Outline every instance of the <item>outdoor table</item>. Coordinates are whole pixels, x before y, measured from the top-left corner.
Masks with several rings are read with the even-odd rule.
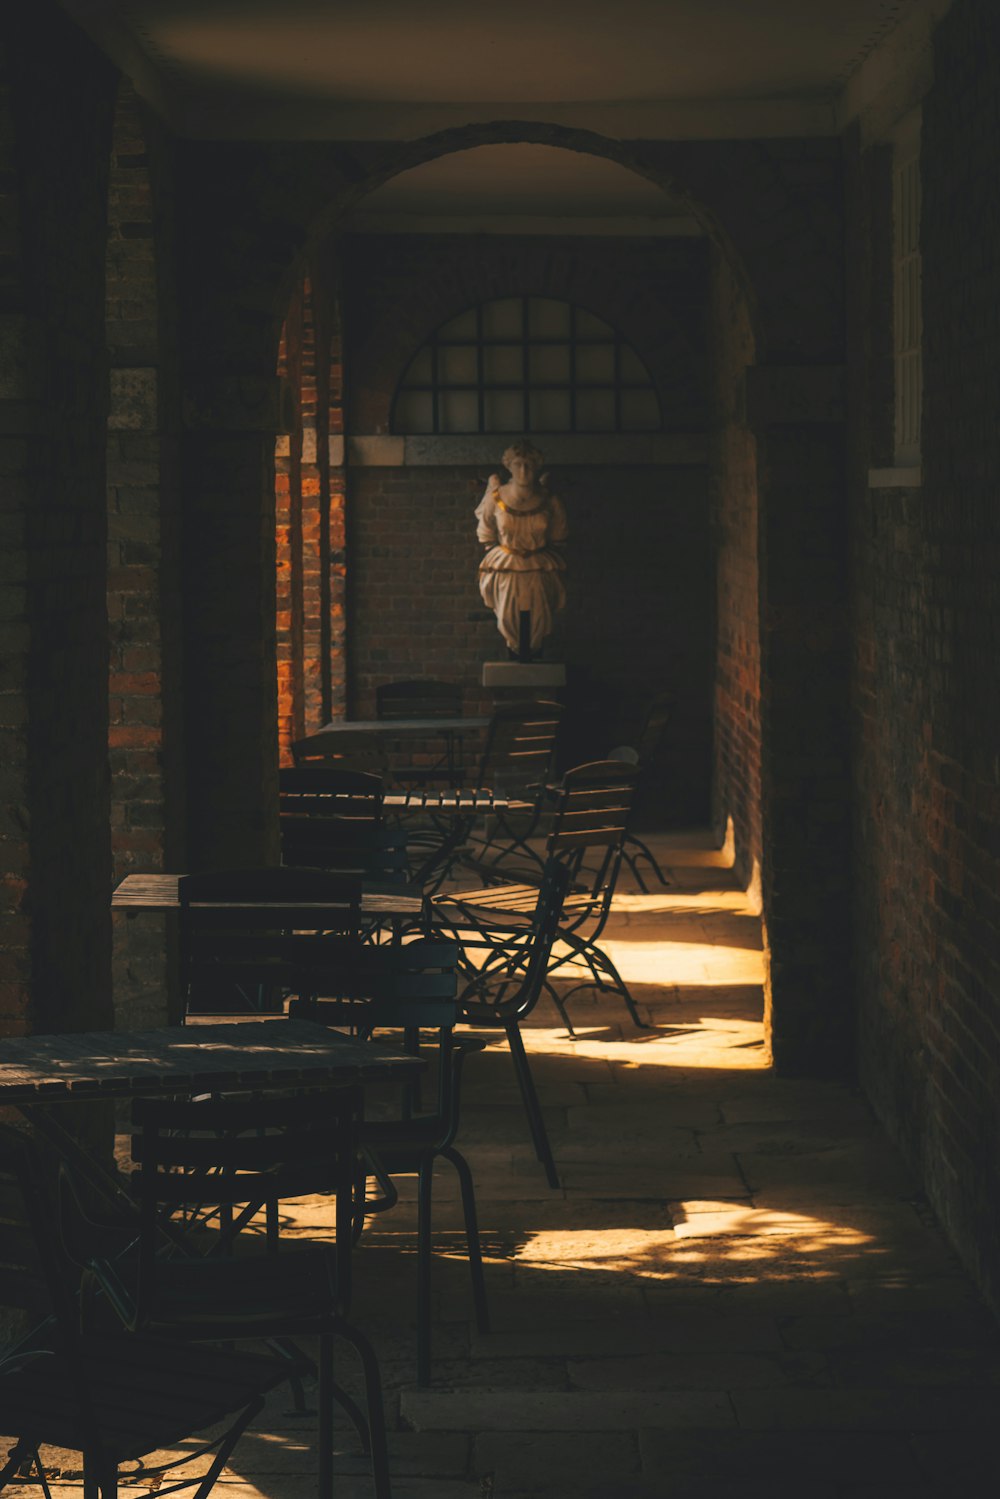
[[[181,909],[180,882],[185,875],[174,873],[134,873],[125,877],[112,893],[111,908],[133,912],[141,910],[172,911]],[[422,894],[414,885],[366,884],[362,888],[361,915],[386,918],[420,916],[422,909]],[[227,901],[197,902],[190,902],[191,909],[254,909],[256,902]],[[312,903],[296,900],[293,905],[296,910],[310,909]],[[270,911],[281,911],[281,902],[269,900],[266,907]],[[336,909],[328,902],[316,902],[317,911]]]
[[[277,1018],[202,1025],[161,1027],[143,1031],[65,1032],[0,1040],[0,1106],[13,1105],[99,1192],[117,1202],[135,1206],[112,1172],[103,1167],[49,1109],[51,1105],[148,1096],[296,1088],[324,1088],[356,1086],[415,1073],[425,1064],[418,1058],[348,1037],[312,1021]]]
[[[334,719],[293,745],[293,753],[298,754],[305,750],[341,749],[353,739],[378,743],[387,738],[440,738],[444,744],[447,778],[453,782],[456,771],[456,745],[460,745],[464,734],[486,729],[491,721],[489,716],[454,715],[435,717],[360,719]]]

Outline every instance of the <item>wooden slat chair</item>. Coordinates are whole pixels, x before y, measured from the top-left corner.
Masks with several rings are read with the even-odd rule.
[[[474,783],[511,799],[508,809],[492,813],[492,825],[484,837],[452,860],[474,871],[486,884],[503,879],[507,862],[519,856],[540,871],[544,861],[527,842],[536,833],[548,803],[546,788],[552,774],[562,708],[559,703],[541,700],[500,704],[491,717]]]
[[[416,1174],[418,1181],[417,1312],[417,1377],[421,1386],[430,1382],[431,1354],[432,1181],[435,1162],[443,1158],[456,1169],[461,1192],[475,1313],[480,1332],[490,1330],[473,1180],[468,1164],[454,1144],[458,1128],[461,1067],[468,1045],[455,1040],[458,946],[451,940],[436,938],[375,947],[343,944],[329,964],[329,979],[313,983],[314,994],[291,1001],[290,1014],[338,1027],[349,1027],[368,1037],[387,1029],[403,1030],[409,1049],[416,1051],[425,1032],[437,1067],[437,1098],[427,1112],[412,1112],[409,1092],[402,1097],[396,1118],[364,1121],[361,1132],[361,1144],[372,1153],[381,1181],[396,1174]],[[393,1205],[395,1193],[368,1208],[369,1212]]]
[[[464,1024],[477,1029],[503,1029],[509,1047],[537,1158],[543,1164],[550,1187],[559,1188],[559,1178],[520,1028],[535,1007],[546,982],[553,944],[557,936],[570,876],[568,868],[554,856],[546,861],[530,921],[522,930],[505,933],[491,928],[485,935],[480,927],[447,926],[448,935],[459,941],[463,957],[459,995],[460,1016]]]
[[[181,978],[187,1013],[279,1013],[288,984],[286,969],[294,955],[288,941],[295,932],[354,934],[360,930],[361,875],[356,872],[333,872],[315,868],[265,868],[208,871],[185,876],[179,881]]]
[[[353,1193],[359,1167],[358,1126],[361,1111],[360,1090],[345,1088],[284,1097],[219,1097],[193,1101],[137,1099],[133,1106],[133,1182],[141,1217],[136,1253],[92,1261],[91,1270],[124,1324],[136,1331],[179,1336],[194,1341],[315,1337],[319,1340],[318,1391],[319,1494],[328,1499],[333,1489],[334,1411],[338,1403],[350,1416],[370,1457],[376,1499],[389,1499],[390,1483],[380,1376],[376,1355],[364,1333],[350,1321]],[[330,1196],[336,1243],[284,1244],[278,1231],[280,1202],[317,1192]],[[201,1228],[218,1216],[219,1232],[201,1258],[164,1251],[164,1221],[177,1214]],[[334,1380],[334,1339],[346,1340],[358,1354],[364,1378],[365,1411]],[[265,1226],[262,1253],[240,1252],[234,1240],[262,1212]]]
[[[622,859],[636,775],[634,767],[615,761],[595,761],[568,770],[557,790],[555,813],[545,847],[547,857],[555,857],[567,866],[572,884],[563,901],[558,925],[557,944],[549,959],[546,987],[570,1032],[574,1032],[565,1005],[579,989],[596,986],[599,990],[617,992],[622,998],[636,1027],[645,1028],[622,976],[599,942],[609,916]],[[463,925],[473,926],[483,934],[521,930],[536,907],[539,886],[535,882],[492,886],[483,889],[446,892],[431,898],[432,919],[450,930],[457,924],[456,912],[461,913]],[[564,967],[590,974],[560,996],[548,981],[553,973]]]
[[[129,1462],[129,1480],[135,1482],[137,1464],[148,1454],[170,1448],[225,1421],[225,1431],[206,1440],[200,1450],[143,1470],[143,1481],[163,1495],[181,1488],[196,1488],[196,1499],[206,1499],[242,1432],[263,1407],[263,1396],[289,1377],[289,1364],[268,1356],[203,1347],[195,1352],[189,1343],[125,1332],[88,1333],[80,1331],[79,1276],[63,1251],[44,1187],[45,1171],[40,1156],[25,1135],[0,1126],[0,1263],[5,1303],[10,1297],[30,1317],[45,1313],[33,1330],[0,1356],[0,1426],[16,1440],[0,1470],[0,1491],[12,1482],[24,1482],[23,1470],[31,1460],[47,1499],[51,1498],[38,1449],[44,1444],[81,1453],[85,1499],[116,1499],[119,1466]],[[178,1465],[212,1454],[207,1470],[194,1479],[177,1479]]]

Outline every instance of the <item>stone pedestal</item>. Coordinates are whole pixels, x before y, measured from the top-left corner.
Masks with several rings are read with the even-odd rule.
[[[485,662],[482,671],[482,686],[495,689],[529,689],[563,687],[566,681],[566,669],[564,664],[537,662],[523,663],[512,660]]]

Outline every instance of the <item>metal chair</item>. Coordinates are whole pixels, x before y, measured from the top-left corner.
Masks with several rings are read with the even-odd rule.
[[[544,862],[527,842],[535,834],[547,805],[546,786],[551,775],[562,708],[559,703],[542,700],[501,704],[492,715],[476,777],[476,786],[489,788],[511,800],[508,809],[493,813],[493,826],[474,849],[458,851],[452,861],[469,868],[487,883],[502,879],[505,862],[518,854],[540,870]]]
[[[293,954],[288,940],[294,932],[354,934],[360,930],[361,874],[349,871],[332,872],[316,868],[267,867],[203,872],[185,876],[179,881],[181,980],[187,1013],[280,1012],[287,983],[287,965]]]
[[[51,1498],[38,1450],[45,1443],[81,1453],[86,1499],[116,1499],[119,1465],[140,1463],[147,1454],[167,1449],[226,1420],[224,1433],[206,1441],[199,1451],[145,1470],[143,1476],[161,1495],[196,1486],[196,1499],[206,1499],[242,1432],[263,1407],[263,1396],[288,1378],[288,1364],[271,1357],[204,1347],[195,1354],[190,1344],[126,1332],[82,1333],[75,1269],[61,1249],[56,1224],[43,1185],[46,1173],[37,1151],[25,1135],[0,1126],[0,1218],[5,1298],[16,1296],[21,1309],[44,1319],[0,1358],[0,1424],[17,1438],[0,1470],[0,1490],[13,1481],[23,1481],[22,1469],[31,1459],[46,1499]],[[181,1464],[213,1452],[208,1470],[197,1478],[163,1482]]]
[[[558,1175],[520,1028],[537,1003],[545,984],[553,945],[556,938],[570,877],[568,868],[553,856],[546,862],[529,925],[513,933],[480,926],[469,928],[447,924],[448,934],[460,943],[463,958],[459,1002],[461,1021],[474,1028],[504,1029],[537,1158],[543,1164],[550,1187],[559,1188]]]
[[[358,1089],[340,1089],[288,1097],[223,1097],[185,1101],[137,1099],[133,1105],[134,1186],[139,1206],[139,1232],[135,1253],[92,1260],[92,1273],[124,1324],[135,1331],[180,1336],[193,1341],[318,1337],[319,1493],[325,1499],[332,1493],[334,1407],[338,1404],[347,1412],[369,1453],[376,1499],[389,1499],[390,1484],[380,1376],[376,1356],[366,1336],[349,1321],[354,1188],[359,1168],[357,1131],[361,1109]],[[336,1242],[283,1247],[278,1230],[278,1207],[283,1199],[327,1192],[335,1206]],[[176,1253],[176,1234],[165,1244],[164,1225],[180,1212],[200,1226],[217,1218],[219,1228],[209,1252],[200,1258]],[[346,1340],[358,1353],[364,1377],[366,1412],[334,1381],[334,1338]],[[263,1211],[266,1253],[232,1253],[236,1237]]]
[[[431,1034],[437,1069],[437,1099],[428,1112],[412,1112],[412,1095],[402,1097],[397,1118],[366,1121],[361,1130],[361,1145],[371,1153],[381,1182],[397,1173],[418,1175],[417,1328],[417,1375],[420,1385],[429,1384],[431,1365],[432,1184],[435,1161],[442,1157],[457,1171],[461,1192],[476,1321],[481,1332],[490,1330],[473,1182],[469,1165],[454,1145],[458,1127],[461,1067],[468,1045],[457,1042],[453,1034],[459,1011],[456,1000],[458,948],[453,941],[438,938],[374,947],[344,944],[331,957],[327,982],[319,978],[312,994],[291,1001],[290,1014],[340,1027],[349,1026],[367,1037],[386,1029],[403,1029],[409,1049],[417,1051],[423,1032]],[[391,1192],[365,1211],[380,1211],[393,1205],[395,1194]]]
[[[555,790],[556,807],[545,847],[546,855],[564,862],[572,883],[562,903],[556,941],[569,951],[552,951],[545,985],[571,1035],[574,1031],[565,1006],[581,988],[594,987],[620,994],[636,1027],[646,1029],[626,984],[599,942],[609,916],[622,859],[636,775],[634,768],[617,761],[595,761],[570,769]],[[538,883],[523,883],[444,893],[431,898],[432,919],[450,930],[457,924],[453,911],[461,912],[465,923],[484,934],[522,930],[538,899]],[[548,980],[563,966],[590,974],[560,996]],[[591,854],[597,859],[593,867],[586,862]]]

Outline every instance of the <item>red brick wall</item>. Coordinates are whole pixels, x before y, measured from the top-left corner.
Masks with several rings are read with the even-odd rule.
[[[745,371],[754,360],[754,342],[745,298],[735,282],[731,266],[718,251],[713,256],[712,315],[716,411],[712,479],[713,510],[716,548],[716,637],[712,822],[721,843],[731,819],[737,872],[746,883],[761,860],[760,789],[761,762],[760,721],[760,652],[757,459],[756,442],[745,415]]]
[[[995,484],[1000,462],[996,375],[1000,354],[1000,139],[996,127],[1000,53],[995,7],[987,0],[958,0],[935,35],[934,84],[924,101],[922,138],[924,355],[923,483],[919,489],[867,489],[859,480],[865,461],[883,463],[884,402],[878,365],[891,315],[886,290],[885,161],[865,160],[856,168],[856,234],[869,247],[867,284],[855,288],[859,320],[884,331],[854,353],[868,385],[855,419],[855,587],[856,883],[853,915],[857,934],[861,1076],[877,1109],[922,1175],[936,1210],[996,1306],[1000,1304],[1000,1165],[996,1145],[1000,1120],[1000,731],[1000,607],[997,586],[1000,533]]]
[[[277,571],[277,663],[279,747],[283,763],[291,763],[290,744],[344,709],[345,692],[344,599],[345,579],[343,466],[330,464],[329,435],[343,432],[342,369],[333,298],[329,285],[307,277],[296,292],[282,330],[277,372],[291,387],[294,411],[293,432],[278,441],[275,468]]]

